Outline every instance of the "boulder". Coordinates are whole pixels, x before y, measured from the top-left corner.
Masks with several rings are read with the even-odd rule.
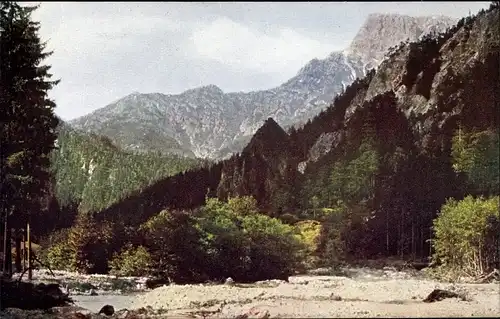
[[[42,284],[35,285],[31,283],[8,280],[2,279],[0,283],[1,287],[1,296],[0,305],[1,309],[10,308],[17,308],[25,310],[40,309],[49,309],[55,307],[62,307],[72,305],[73,301],[67,294],[63,293],[59,285],[57,284]]]
[[[104,305],[99,312],[99,314],[103,314],[107,316],[112,316],[115,312],[114,307],[110,305]]]
[[[423,302],[430,303],[438,301],[441,301],[447,298],[458,298],[464,301],[466,301],[466,297],[464,295],[454,292],[446,290],[438,289],[434,289],[423,301]]]

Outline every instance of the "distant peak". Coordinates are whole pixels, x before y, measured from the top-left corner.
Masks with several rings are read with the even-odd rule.
[[[183,95],[185,93],[191,94],[206,93],[224,94],[224,92],[218,86],[211,84],[203,86],[202,86],[191,89],[184,91]]]
[[[364,58],[366,62],[373,60],[382,60],[384,55],[390,47],[408,39],[411,41],[416,41],[425,33],[429,32],[429,21],[433,21],[432,24],[436,24],[436,19],[439,23],[436,27],[437,31],[443,31],[454,23],[454,20],[445,16],[414,16],[390,13],[373,13],[368,15],[365,21],[354,38],[347,52],[356,54]]]
[[[223,93],[222,89],[221,89],[217,86],[213,84],[208,84],[210,85],[203,86],[197,89],[207,91],[219,92]]]
[[[321,60],[317,58],[314,58],[311,60],[305,65],[297,72],[297,75],[301,75],[304,74],[309,73],[320,66],[322,61],[323,60]]]
[[[407,18],[411,18],[410,16],[396,13],[369,13],[366,20],[367,21],[371,19],[383,19],[391,17],[398,17]]]

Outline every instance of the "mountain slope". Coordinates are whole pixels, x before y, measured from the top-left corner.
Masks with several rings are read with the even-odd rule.
[[[83,134],[72,129],[62,122],[59,128],[58,138],[56,142],[57,148],[51,155],[51,169],[54,173],[53,191],[55,199],[60,207],[76,207],[81,211],[100,211],[128,196],[131,192],[141,189],[163,178],[202,165],[202,161],[171,155],[165,156],[157,153],[143,154],[132,154],[122,150],[111,142],[109,138],[92,134]]]
[[[298,130],[292,130],[288,136],[280,134],[285,149],[270,156],[265,156],[266,147],[256,147],[211,166],[177,175],[160,181],[101,212],[99,219],[130,219],[132,223],[140,223],[166,208],[190,209],[202,205],[207,196],[224,198],[237,195],[254,195],[261,208],[279,216],[284,212],[293,212],[300,216],[303,212],[338,204],[339,191],[345,195],[339,199],[350,205],[359,219],[350,222],[357,225],[365,247],[373,247],[372,254],[405,254],[428,251],[429,230],[436,213],[447,198],[464,196],[463,175],[455,174],[452,162],[453,133],[459,128],[465,131],[478,130],[498,130],[500,109],[499,55],[500,51],[500,8],[494,7],[473,17],[462,19],[456,26],[435,38],[425,38],[420,41],[400,46],[378,69],[350,85],[343,94],[335,98],[333,105]],[[279,130],[276,123],[268,122],[253,144],[269,145]],[[320,141],[329,147],[320,148],[312,159],[311,152]],[[298,170],[300,161],[306,166],[301,175]],[[329,146],[325,134],[334,134]]]
[[[435,19],[424,17],[417,18],[397,15],[370,15],[353,42],[352,46],[345,52],[334,52],[324,59],[313,59],[307,64],[292,78],[278,87],[267,90],[244,93],[225,93],[216,86],[211,85],[186,91],[178,95],[152,94],[132,94],[90,114],[72,121],[71,124],[76,128],[107,136],[126,150],[148,151],[155,150],[163,152],[216,159],[226,157],[232,153],[241,151],[251,137],[267,118],[271,117],[286,129],[294,124],[303,123],[326,107],[335,95],[341,92],[357,78],[363,77],[369,68],[376,66],[382,60],[383,54],[389,47],[408,39],[415,40],[427,32],[446,29],[454,21],[443,16]],[[369,30],[377,30],[376,34]]]

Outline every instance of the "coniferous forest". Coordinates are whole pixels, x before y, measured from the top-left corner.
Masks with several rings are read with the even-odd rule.
[[[31,223],[34,241],[41,246],[37,256],[53,268],[90,273],[111,273],[121,275],[154,275],[179,283],[200,282],[231,277],[240,282],[285,277],[315,267],[333,267],[366,259],[395,258],[410,261],[431,261],[438,274],[479,277],[500,267],[499,162],[500,62],[500,6],[494,1],[488,9],[463,19],[444,33],[394,47],[379,68],[358,79],[332,101],[331,105],[301,127],[286,131],[269,117],[242,152],[218,163],[155,153],[136,154],[122,150],[107,138],[74,130],[54,115],[55,104],[46,94],[58,82],[43,61],[50,55],[38,34],[39,24],[31,20],[31,13],[37,7],[21,7],[14,2],[2,1],[0,5],[1,51],[0,65],[1,147],[2,244],[5,273],[12,261],[10,236]],[[326,136],[332,142],[322,148]]]

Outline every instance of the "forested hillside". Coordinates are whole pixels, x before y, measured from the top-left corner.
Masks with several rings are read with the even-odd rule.
[[[154,153],[140,154],[124,151],[115,145],[106,137],[76,131],[63,122],[59,128],[56,144],[57,148],[51,153],[51,170],[53,174],[51,201],[51,209],[60,212],[48,216],[57,217],[59,224],[54,227],[70,226],[77,213],[99,212],[122,200],[134,192],[140,191],[159,180],[196,167],[200,167],[207,162],[200,160],[173,155],[166,155]]]
[[[101,203],[87,202],[97,213],[84,216],[70,233],[72,248],[64,253],[75,256],[89,250],[90,239],[77,235],[92,225],[103,225],[110,233],[109,241],[102,242],[99,247],[107,247],[100,257],[87,254],[85,258],[100,262],[100,268],[93,267],[91,271],[106,271],[107,263],[102,261],[122,249],[124,236],[133,249],[143,248],[158,262],[166,259],[158,255],[156,243],[168,243],[164,250],[177,258],[170,275],[190,263],[190,281],[218,275],[206,273],[207,265],[202,262],[216,257],[199,258],[201,244],[212,253],[256,262],[260,246],[266,253],[262,267],[285,257],[266,245],[282,244],[280,238],[299,229],[317,232],[309,257],[323,263],[389,256],[414,259],[427,257],[434,252],[437,260],[443,264],[472,265],[477,273],[492,267],[500,260],[490,249],[499,243],[500,221],[498,212],[499,178],[498,174],[500,94],[500,7],[495,3],[487,10],[463,19],[457,25],[436,37],[427,37],[416,43],[403,43],[392,51],[379,69],[356,81],[323,112],[299,129],[286,132],[271,118],[266,121],[242,152],[222,162],[162,179],[116,202],[111,195],[92,194]],[[269,222],[269,217],[277,217],[268,232],[252,237],[252,243],[268,243],[236,246],[241,250],[231,250],[232,244],[241,243],[240,232]],[[173,230],[188,241],[182,250],[175,249]],[[473,220],[476,210],[482,213],[470,229],[466,229],[456,220]],[[208,197],[216,197],[230,206],[218,206]],[[451,258],[452,251],[461,248],[468,252]],[[244,271],[260,269],[241,261]],[[284,245],[283,254],[291,255],[295,248]],[[243,216],[257,214],[263,218],[249,221]],[[252,196],[256,201],[248,203],[248,198],[235,200],[239,196]],[[445,224],[458,227],[447,234]],[[207,216],[213,216],[212,224],[203,223]],[[437,239],[438,244],[430,248],[430,240]],[[458,248],[452,241],[466,241]],[[295,230],[288,229],[284,224],[294,224]],[[82,189],[80,197],[88,198]],[[172,229],[168,234],[160,229]],[[105,184],[94,189],[103,190]]]

